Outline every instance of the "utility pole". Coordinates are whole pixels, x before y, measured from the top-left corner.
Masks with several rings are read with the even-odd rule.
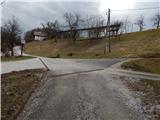
[[[108,15],[107,23],[106,36],[108,37],[108,41],[106,38],[106,41],[104,53],[105,55],[107,52],[107,46],[108,48],[108,52],[111,53],[111,43],[110,39],[111,41],[110,37],[110,9],[108,9],[108,13],[105,15]],[[107,34],[108,32],[109,34]]]
[[[110,9],[108,9],[108,11],[106,15],[108,15],[107,23],[106,36],[107,38],[108,36],[108,42],[106,38],[106,40],[104,52],[105,55],[107,52],[107,46],[108,48],[109,53],[111,50],[110,49]],[[109,34],[107,34],[108,32]]]
[[[109,35],[108,38],[109,36],[108,41],[108,52],[111,53],[111,45],[110,32],[110,9],[108,9],[108,24],[107,22]]]

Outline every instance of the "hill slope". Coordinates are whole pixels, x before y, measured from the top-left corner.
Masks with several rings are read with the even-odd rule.
[[[77,41],[75,45],[72,42],[68,40],[58,40],[57,44],[54,40],[49,40],[38,42],[40,41],[34,41],[30,43],[28,43],[25,47],[25,52],[31,54],[43,56],[52,57],[68,57],[87,58],[93,58],[112,57],[134,57],[153,56],[160,57],[160,29],[156,30],[151,30],[140,32],[131,33],[122,35],[120,39],[114,40],[113,39],[111,43],[112,45],[112,53],[108,53],[104,56],[105,41],[107,41],[105,39],[101,40],[85,40]]]

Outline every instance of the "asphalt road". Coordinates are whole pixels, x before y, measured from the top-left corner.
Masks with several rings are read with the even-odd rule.
[[[48,67],[54,74],[55,75],[67,74],[72,73],[88,71],[104,69],[107,68],[112,65],[118,62],[125,60],[126,59],[54,59],[42,57],[41,58]]]
[[[34,58],[32,59],[22,60],[16,61],[2,62],[1,61],[1,65],[2,71],[1,69],[1,74],[8,73],[14,71],[19,71],[27,69],[40,69],[38,68],[42,69],[40,68],[46,68],[44,66],[39,59],[40,58]]]
[[[55,75],[70,73],[73,73],[82,71],[86,71],[98,69],[103,69],[111,65],[116,63],[117,62],[124,60],[122,59],[53,59],[44,57],[40,57],[31,59],[18,61],[2,62],[2,69],[1,73],[7,73],[13,71],[18,71],[28,69],[32,69],[45,68],[45,67],[41,61],[42,60],[47,65],[50,70],[54,72]],[[40,60],[39,58],[40,58],[42,59]]]
[[[40,85],[32,95],[29,100],[24,109],[16,120],[143,120],[144,117],[139,107],[138,103],[135,99],[131,97],[129,92],[121,82],[120,80],[124,77],[114,74],[114,75],[105,68],[107,68],[112,65],[123,60],[124,59],[113,59],[91,60],[71,60],[67,59],[63,60],[57,59],[53,60],[48,58],[42,58],[45,63],[50,69],[46,76],[43,80]],[[136,77],[131,79],[137,79]]]

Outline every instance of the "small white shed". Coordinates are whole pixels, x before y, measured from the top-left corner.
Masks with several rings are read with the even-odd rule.
[[[40,41],[42,41],[46,39],[47,38],[47,34],[43,32],[39,31],[41,32],[34,32],[35,40]]]
[[[22,46],[18,45],[13,48],[14,56],[20,56],[21,54],[21,47]]]

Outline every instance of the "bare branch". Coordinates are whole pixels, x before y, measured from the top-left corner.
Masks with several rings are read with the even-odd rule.
[[[144,16],[142,14],[137,20],[135,24],[138,25],[139,29],[139,31],[142,31],[144,26],[145,26],[144,21]]]
[[[160,13],[158,13],[160,12],[156,13],[154,17],[152,19],[154,27],[155,25],[157,29],[160,27]]]

